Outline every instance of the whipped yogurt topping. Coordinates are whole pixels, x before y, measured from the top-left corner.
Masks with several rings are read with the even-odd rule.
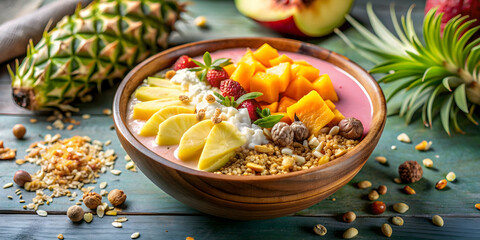
[[[246,108],[237,109],[233,107],[227,107],[217,102],[209,103],[205,100],[208,95],[214,95],[214,92],[220,93],[219,89],[211,86],[199,80],[195,73],[186,69],[181,70],[177,71],[170,81],[181,85],[182,90],[186,91],[187,96],[192,100],[192,103],[196,104],[196,110],[205,109],[205,118],[211,118],[217,108],[222,110],[221,116],[225,117],[227,121],[237,127],[238,130],[247,140],[246,144],[242,147],[253,149],[255,145],[267,144],[268,142],[263,132],[262,128],[252,123]]]

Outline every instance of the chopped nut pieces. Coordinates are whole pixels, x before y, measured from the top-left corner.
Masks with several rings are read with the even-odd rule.
[[[102,189],[105,189],[107,187],[108,183],[106,182],[101,182],[99,186],[101,190]]]
[[[362,123],[358,119],[351,117],[347,118],[345,118],[341,120],[338,124],[339,130],[338,134],[339,134],[344,137],[350,139],[358,139],[362,137],[363,136],[364,128]],[[335,128],[334,126],[332,129]]]
[[[440,190],[444,189],[447,185],[447,180],[445,179],[441,179],[443,180],[438,181],[435,186],[436,189]]]
[[[112,190],[111,190],[108,195],[108,199],[113,206],[118,206],[122,205],[125,201],[127,197],[125,193],[122,190],[116,189]]]
[[[432,223],[437,226],[442,227],[444,226],[444,222],[443,218],[438,215],[434,215],[432,218]]]
[[[378,214],[382,214],[386,210],[386,206],[384,202],[380,201],[376,201],[371,204],[371,209],[372,213],[378,215]]]
[[[423,141],[419,143],[419,144],[415,146],[415,149],[421,151],[428,151],[430,148],[432,144],[432,142],[430,141],[428,142],[424,140]]]
[[[394,178],[393,181],[398,184],[402,183],[402,180],[399,178]]]
[[[26,182],[31,182],[32,180],[32,179],[31,175],[27,172],[23,170],[19,170],[15,172],[13,180],[16,184],[22,187],[24,186]]]
[[[93,218],[93,214],[91,213],[85,213],[83,219],[84,217],[84,221],[88,223],[92,222]]]
[[[256,152],[261,153],[273,154],[275,151],[273,147],[265,145],[255,145],[254,149],[255,149]]]
[[[382,164],[386,164],[387,162],[387,158],[382,156],[378,156],[374,158],[376,159],[375,160],[380,163]]]
[[[398,135],[397,138],[398,141],[406,143],[411,143],[411,141],[409,137],[406,133],[402,133]]]
[[[275,144],[281,147],[289,146],[293,144],[294,134],[291,128],[287,123],[283,122],[277,122],[271,130],[272,138]]]
[[[403,181],[409,183],[417,182],[418,181],[422,178],[423,174],[423,170],[421,166],[418,162],[414,161],[405,161],[404,163],[400,165],[398,169],[400,178]]]
[[[138,232],[134,232],[136,233],[131,234],[131,239],[136,239],[140,237],[140,233]]]
[[[349,223],[350,223],[354,221],[355,221],[356,217],[356,214],[355,213],[350,211],[351,212],[346,212],[342,217],[343,221]]]
[[[326,235],[327,231],[326,227],[325,227],[321,224],[317,224],[313,229],[316,234],[322,236]]]
[[[451,182],[455,181],[456,178],[456,174],[454,172],[450,172],[446,175],[446,179]]]
[[[343,234],[343,238],[346,239],[350,239],[356,237],[358,234],[358,230],[355,228],[350,228],[346,230]]]
[[[222,122],[222,118],[220,117],[221,111],[221,110],[222,109],[216,108],[214,113],[211,119],[214,124],[218,124]]]
[[[217,101],[216,100],[216,99],[213,95],[209,94],[205,97],[205,99],[206,101],[211,104]]]
[[[113,210],[108,210],[110,211],[105,212],[105,215],[110,216],[117,216],[117,211]]]
[[[248,163],[247,162],[246,167],[251,169],[256,172],[262,172],[264,169],[264,167],[260,165],[253,163]]]
[[[409,186],[405,186],[403,189],[404,192],[409,195],[413,195],[416,194],[416,191],[412,188]]]
[[[391,220],[393,224],[399,226],[403,226],[404,222],[404,221],[401,217],[397,216],[396,216],[391,219]]]
[[[25,163],[27,161],[23,159],[17,159],[15,162],[16,164],[21,165]]]
[[[24,125],[20,124],[16,124],[12,129],[13,135],[18,139],[22,139],[26,133],[26,129]]]
[[[384,185],[380,185],[377,190],[377,192],[381,195],[385,195],[387,192],[387,187]]]
[[[73,222],[78,222],[82,220],[84,216],[84,211],[80,206],[74,205],[70,207],[69,207],[67,211],[67,215],[69,219]]]
[[[196,119],[199,121],[203,120],[205,117],[205,109],[199,109],[196,116]]]
[[[480,203],[476,203],[478,204],[475,204],[475,209],[476,207],[479,211],[480,209]]]
[[[387,237],[391,237],[393,231],[392,230],[391,226],[389,224],[385,223],[384,223],[381,228],[382,233]]]
[[[7,148],[3,147],[3,141],[0,141],[0,160],[10,160],[15,158],[16,156],[16,150],[14,149]]]
[[[41,166],[41,170],[32,175],[32,181],[25,183],[24,188],[29,191],[37,191],[36,196],[33,201],[35,208],[47,201],[52,203],[52,198],[71,194],[70,189],[81,189],[84,193],[92,190],[82,189],[84,184],[93,183],[100,173],[106,172],[107,168],[113,168],[114,163],[116,156],[113,150],[103,151],[103,144],[98,141],[91,142],[90,138],[77,136],[67,139],[61,139],[59,134],[52,136],[48,133],[43,141],[34,143],[27,150],[28,154],[25,159],[30,162]],[[47,188],[54,192],[50,195],[47,195],[41,190]]]
[[[432,168],[433,166],[433,161],[431,159],[427,158],[423,160],[423,165],[428,168]]]
[[[102,204],[102,196],[99,194],[95,192],[88,192],[83,195],[83,201],[86,207],[87,207],[90,209],[95,209],[100,205]]]
[[[407,204],[403,203],[395,203],[393,206],[393,208],[396,212],[404,214],[402,213],[404,213],[408,211],[409,210],[409,206]]]
[[[184,95],[180,95],[179,98],[180,101],[184,103],[188,103],[192,101],[191,100],[188,96]]]
[[[365,189],[371,187],[372,185],[373,184],[369,181],[365,180],[364,181],[360,181],[357,185],[357,187],[361,189]]]
[[[114,169],[109,171],[114,175],[120,175],[121,174],[121,170]]]
[[[176,75],[176,71],[172,70],[170,70],[166,72],[165,77],[167,79],[169,79],[174,78],[172,77]]]

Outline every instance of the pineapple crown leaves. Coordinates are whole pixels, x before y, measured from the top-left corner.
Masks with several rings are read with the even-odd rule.
[[[225,96],[225,97],[220,94],[216,92],[214,92],[214,95],[218,98],[217,102],[227,107],[234,107],[236,108],[243,102],[250,99],[254,99],[263,95],[263,93],[257,92],[251,92],[240,96],[236,101],[233,96]]]
[[[425,126],[432,126],[433,119],[439,114],[444,130],[450,135],[451,124],[457,132],[463,133],[458,122],[457,115],[461,113],[474,124],[479,125],[473,116],[476,105],[480,105],[480,38],[471,38],[479,32],[480,26],[470,27],[476,20],[467,20],[468,16],[457,16],[449,20],[442,32],[441,27],[441,21],[443,13],[437,14],[437,8],[431,9],[425,16],[422,29],[423,33],[423,40],[416,34],[411,16],[413,5],[408,10],[406,16],[402,16],[400,25],[397,19],[393,5],[391,5],[390,12],[396,36],[385,27],[375,14],[371,4],[367,4],[367,11],[373,30],[373,34],[348,14],[346,18],[350,23],[368,43],[364,41],[351,41],[339,29],[334,30],[350,47],[358,50],[362,56],[378,64],[371,69],[369,73],[385,73],[378,81],[385,84],[384,89],[389,106],[389,115],[398,114],[405,117],[406,124],[410,123],[415,113],[420,112]]]
[[[258,108],[257,107],[256,111],[260,118],[256,120],[253,124],[255,124],[261,127],[267,128],[271,128],[277,123],[285,116],[283,115],[271,115],[271,112],[269,108],[262,109]]]
[[[200,67],[189,69],[190,71],[194,71],[201,75],[199,76],[200,80],[200,81],[204,81],[206,77],[208,70],[212,69],[217,70],[222,70],[223,68],[224,67],[232,64],[231,59],[227,58],[221,58],[217,59],[212,62],[212,58],[209,52],[208,51],[204,53],[203,58],[204,63],[199,62],[199,61],[192,59],[192,61]]]

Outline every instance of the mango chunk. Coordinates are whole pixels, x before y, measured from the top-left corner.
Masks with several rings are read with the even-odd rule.
[[[284,54],[280,55],[279,57],[272,59],[269,61],[270,65],[271,66],[275,66],[281,63],[285,63],[287,62],[291,64],[294,62],[294,61]]]
[[[314,81],[313,85],[315,90],[321,95],[323,99],[328,99],[334,102],[338,102],[338,96],[335,91],[331,80],[328,74],[323,74]]]
[[[239,83],[246,91],[250,91],[250,83],[251,79],[254,74],[254,68],[247,64],[240,62],[237,67],[230,77],[233,80]]]
[[[297,101],[293,99],[286,96],[284,96],[280,99],[277,111],[280,112],[286,112],[288,107],[296,103]]]
[[[320,70],[314,67],[302,65],[295,63],[291,65],[291,69],[292,79],[299,78],[297,77],[302,76],[312,82],[316,80],[319,76]]]
[[[261,72],[265,72],[266,68],[262,63],[255,59],[255,58],[252,51],[249,49],[248,49],[244,56],[240,59],[239,63],[244,63],[248,65],[254,69],[254,73]]]
[[[271,113],[273,113],[277,112],[278,104],[278,102],[274,102],[270,104],[261,104],[262,109],[269,108]]]
[[[230,77],[231,77],[233,73],[236,69],[236,66],[233,64],[229,64],[231,65],[228,65],[222,68],[226,71],[229,76]]]
[[[268,74],[264,72],[258,72],[252,77],[250,84],[250,92],[260,92],[264,94],[256,99],[258,101],[263,101],[269,103],[277,102],[279,97],[279,83],[278,85],[279,80],[278,76],[273,74]]]
[[[253,53],[253,56],[265,66],[269,67],[270,66],[270,62],[269,61],[273,59],[278,57],[279,55],[277,50],[269,45],[270,44],[265,43]]]
[[[318,135],[321,129],[334,119],[335,115],[330,109],[319,94],[315,91],[312,91],[303,97],[296,103],[287,108],[287,113],[291,120],[294,120],[295,113],[299,119],[304,123],[309,130],[311,134]]]
[[[273,67],[266,69],[266,73],[270,74],[274,74],[278,76],[279,80],[279,92],[284,92],[287,88],[291,80],[291,64],[287,62],[283,63],[281,63]]]
[[[298,100],[308,93],[314,89],[314,88],[312,84],[309,80],[302,76],[298,76],[298,78],[292,81],[289,85],[287,89],[284,94],[286,96],[293,99]]]

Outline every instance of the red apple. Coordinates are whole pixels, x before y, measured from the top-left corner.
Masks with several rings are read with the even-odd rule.
[[[337,27],[341,26],[345,20],[345,16],[350,10],[352,6],[353,0],[262,0],[235,0],[236,7],[242,14],[254,20],[262,25],[278,32],[290,35],[316,37],[326,35],[330,33]]]
[[[437,13],[443,13],[442,23],[441,27],[442,31],[448,21],[452,18],[458,15],[469,15],[469,20],[474,19],[478,20],[470,26],[472,27],[480,24],[480,0],[427,0],[425,10],[425,14],[433,7],[438,7]]]

